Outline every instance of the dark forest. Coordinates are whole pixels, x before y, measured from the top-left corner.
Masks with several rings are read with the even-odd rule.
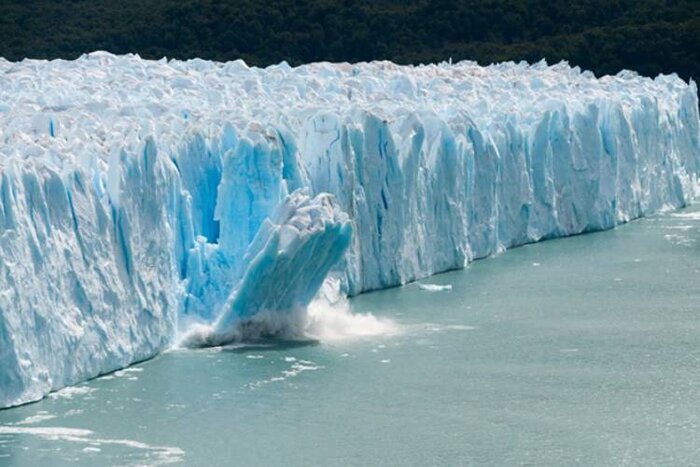
[[[72,59],[92,50],[105,50],[120,54],[132,52],[147,58],[201,58],[222,61],[242,58],[250,64],[260,66],[286,61],[293,65],[314,61],[352,62],[385,59],[404,64],[469,59],[485,64],[509,60],[534,62],[544,58],[551,64],[563,59],[599,75],[615,73],[624,68],[635,70],[644,75],[676,72],[685,79],[700,76],[700,0],[481,0],[364,1],[348,0],[199,0],[34,0],[0,0],[0,55],[10,60],[20,60],[26,57],[46,59]]]

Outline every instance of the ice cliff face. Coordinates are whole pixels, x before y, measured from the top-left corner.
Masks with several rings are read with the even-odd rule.
[[[174,342],[179,329],[193,345],[218,344],[240,336],[248,325],[273,333],[278,323],[307,306],[329,273],[349,295],[395,285],[464,265],[469,261],[526,242],[607,228],[666,207],[682,207],[694,196],[700,160],[697,88],[671,75],[649,80],[628,72],[600,79],[565,64],[502,64],[483,68],[468,62],[404,68],[387,62],[363,64],[312,64],[292,69],[285,64],[264,69],[249,68],[242,62],[152,61],[94,53],[75,61],[0,61],[0,407],[38,399],[48,391],[148,358]]]

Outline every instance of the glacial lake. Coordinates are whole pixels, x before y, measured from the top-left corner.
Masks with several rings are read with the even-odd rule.
[[[615,230],[529,245],[470,265],[466,270],[439,275],[421,282],[452,286],[451,290],[427,291],[415,284],[356,297],[349,302],[353,313],[368,313],[395,324],[379,335],[314,342],[263,342],[226,348],[172,351],[128,369],[56,393],[38,403],[0,411],[0,466],[123,465],[337,465],[688,465],[700,462],[700,208],[692,208],[636,221]]]

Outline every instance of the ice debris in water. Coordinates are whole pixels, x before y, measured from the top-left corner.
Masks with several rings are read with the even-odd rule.
[[[329,277],[347,295],[411,282],[527,242],[607,228],[661,209],[686,205],[695,194],[700,153],[697,87],[673,75],[647,79],[630,72],[599,78],[563,63],[507,63],[482,67],[470,62],[401,66],[386,62],[250,67],[243,62],[155,61],[96,52],[75,60],[0,62],[0,380],[0,407],[36,400],[48,392],[141,361],[172,345],[181,334],[197,345],[218,344],[250,333],[272,334],[308,327],[305,308]]]
[[[452,290],[452,286],[451,284],[441,285],[437,284],[419,283],[418,285],[419,289],[429,291],[445,291]]]

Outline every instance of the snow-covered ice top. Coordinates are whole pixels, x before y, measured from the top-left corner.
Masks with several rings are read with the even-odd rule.
[[[600,78],[567,65],[510,63],[481,67],[471,62],[404,67],[390,63],[279,65],[263,69],[248,67],[244,62],[156,61],[97,52],[73,61],[0,62],[0,407],[36,399],[49,391],[154,355],[185,333],[195,344],[220,343],[243,334],[241,326],[251,325],[259,332],[278,332],[286,316],[298,319],[325,279],[349,295],[406,282],[465,265],[468,261],[527,242],[607,228],[663,208],[685,206],[694,195],[700,163],[700,135],[696,86],[673,75],[647,79],[630,72]]]
[[[187,131],[219,133],[225,124],[241,127],[260,125],[262,133],[272,124],[300,128],[318,113],[363,110],[393,123],[414,112],[425,112],[443,120],[468,118],[484,129],[508,121],[518,120],[519,124],[538,124],[544,112],[565,108],[570,112],[583,112],[588,105],[619,104],[629,110],[642,105],[655,105],[662,118],[676,114],[682,101],[677,98],[690,87],[675,75],[658,77],[652,80],[627,71],[598,79],[590,72],[570,67],[564,62],[551,66],[541,62],[534,65],[507,63],[481,67],[473,62],[411,66],[401,66],[388,62],[349,64],[316,63],[292,68],[285,63],[262,69],[248,66],[241,60],[225,63],[196,60],[147,61],[132,55],[116,56],[103,52],[94,52],[74,61],[46,61],[26,60],[17,64],[0,59],[0,126],[4,156],[54,156],[56,161],[66,156],[70,161],[87,162],[124,145],[136,144],[147,135],[156,135],[160,144],[178,145]]]

